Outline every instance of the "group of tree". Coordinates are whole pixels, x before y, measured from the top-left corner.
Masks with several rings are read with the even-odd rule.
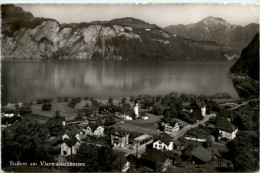
[[[259,134],[255,133],[245,132],[238,132],[237,137],[232,141],[227,144],[228,149],[229,147],[229,151],[228,155],[232,161],[234,166],[235,171],[243,171],[241,172],[255,171],[259,170]]]
[[[89,145],[85,143],[83,143],[79,148],[79,152],[71,158],[70,157],[70,161],[78,163],[85,163],[85,166],[81,167],[74,167],[70,170],[72,171],[79,172],[109,172],[113,171],[120,172],[126,162],[125,163],[125,158],[123,154],[121,153],[115,152],[115,151],[108,147],[98,147],[93,145]]]
[[[66,119],[58,114],[55,115],[55,116],[51,118],[45,123],[44,124],[45,128],[47,128],[49,132],[50,135],[52,136],[56,136],[63,135],[64,133],[64,128],[62,124],[62,121],[66,121],[64,120]]]
[[[16,161],[31,163],[39,163],[40,161],[53,162],[53,148],[48,142],[49,135],[48,129],[44,126],[35,121],[25,118],[18,122],[14,122],[11,126],[5,129],[2,133],[2,168],[5,169],[10,165],[10,161],[18,162]]]
[[[52,109],[52,104],[49,102],[45,102],[47,103],[43,103],[42,108],[43,111],[48,111]]]

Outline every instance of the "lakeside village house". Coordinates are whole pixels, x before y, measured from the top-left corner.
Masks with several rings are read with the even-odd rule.
[[[62,137],[63,144],[62,142],[61,147],[61,156],[68,156],[72,154],[76,154],[78,147],[79,149],[80,144],[79,140],[80,140],[79,136],[76,132],[72,131],[67,131]]]
[[[129,145],[129,134],[128,134],[124,131],[121,129],[119,130],[114,131],[111,135],[111,144],[114,146],[125,148],[126,147]]]
[[[160,150],[165,150],[172,151],[173,149],[173,140],[169,135],[165,134],[163,134],[160,139],[154,142],[153,143],[153,148]]]
[[[167,134],[171,134],[170,135],[174,133],[179,131],[180,129],[178,122],[174,121],[167,123],[161,122],[161,124],[164,128],[164,132]]]
[[[230,140],[232,140],[236,138],[236,135],[238,131],[238,129],[235,129],[234,126],[232,126],[230,127],[223,128],[218,128],[219,133],[218,140],[220,140],[222,138],[226,138]]]
[[[104,127],[97,124],[94,124],[90,123],[88,124],[86,129],[83,129],[83,130],[85,134],[86,135],[100,137],[104,136]]]
[[[182,110],[185,112],[191,113],[195,111],[197,112],[201,112],[201,114],[204,118],[206,115],[206,106],[205,102],[196,100],[196,101],[193,102],[185,109]]]
[[[76,154],[77,150],[79,148],[81,140],[85,138],[86,138],[87,135],[91,136],[100,137],[105,136],[104,131],[104,127],[100,125],[96,124],[88,123],[87,125],[84,121],[84,123],[80,122],[79,126],[82,126],[81,131],[74,130],[68,131],[67,129],[65,133],[62,137],[61,152],[61,156],[68,156],[72,154]],[[63,126],[72,124],[79,123],[78,121],[74,122],[69,122],[67,123],[64,121],[62,122]]]

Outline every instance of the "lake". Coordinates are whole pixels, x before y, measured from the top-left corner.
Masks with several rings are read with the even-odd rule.
[[[144,61],[99,61],[59,60],[2,60],[2,101],[3,105],[12,102],[20,102],[39,99],[40,98],[55,98],[58,96],[77,97],[78,96],[82,97],[89,96],[100,98],[130,96],[136,96],[140,94],[161,95],[167,94],[173,91],[180,93],[206,94],[207,95],[214,94],[218,92],[227,92],[234,98],[239,98],[233,86],[232,80],[226,77],[232,62],[214,62],[198,61],[194,62]]]

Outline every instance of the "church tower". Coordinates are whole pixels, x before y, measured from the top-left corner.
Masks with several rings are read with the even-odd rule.
[[[137,119],[139,116],[138,103],[135,103],[134,110],[134,112],[136,116]]]

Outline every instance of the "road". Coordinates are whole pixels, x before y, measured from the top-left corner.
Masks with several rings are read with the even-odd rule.
[[[176,140],[180,137],[182,136],[188,131],[193,128],[195,128],[199,126],[200,124],[204,124],[206,122],[212,117],[216,116],[216,114],[212,114],[208,115],[198,122],[192,125],[188,125],[183,128],[179,131],[172,135],[170,136],[175,138],[173,139]]]

